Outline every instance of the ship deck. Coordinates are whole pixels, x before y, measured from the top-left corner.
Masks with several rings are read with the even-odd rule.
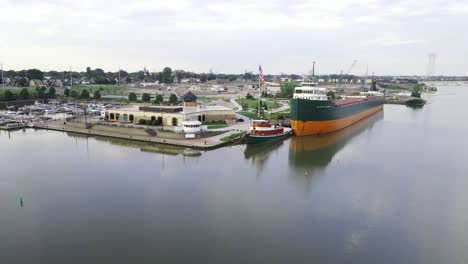
[[[348,98],[335,100],[335,106],[341,106],[354,104],[365,101],[371,100],[380,97],[378,96],[371,96],[373,97],[361,98]]]

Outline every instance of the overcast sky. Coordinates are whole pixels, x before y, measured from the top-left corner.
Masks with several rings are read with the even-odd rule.
[[[0,0],[0,61],[6,69],[20,69],[33,68],[66,70],[70,65],[75,70],[84,71],[87,66],[115,71],[120,67],[129,71],[137,71],[145,66],[151,71],[160,71],[164,66],[200,72],[241,73],[247,70],[256,72],[260,63],[265,74],[290,73],[306,73],[312,68],[312,61],[316,61],[318,74],[346,72],[354,60],[358,60],[351,74],[364,74],[368,65],[369,73],[382,74],[410,74],[425,75],[428,62],[428,53],[437,53],[436,74],[455,75],[468,75],[468,1],[433,0],[411,1],[338,0],[308,1],[301,0],[237,1],[141,0],[129,1],[79,0]]]

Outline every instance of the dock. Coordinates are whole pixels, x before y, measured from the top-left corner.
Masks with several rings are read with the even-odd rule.
[[[90,129],[68,126],[62,122],[53,122],[55,123],[37,124],[31,124],[30,127],[36,129],[42,129],[65,132],[75,133],[92,136],[106,137],[110,138],[127,140],[150,143],[160,144],[178,147],[205,150],[211,150],[232,144],[232,140],[222,141],[221,138],[237,133],[239,131],[233,130],[208,138],[190,139],[175,139],[156,137],[148,135],[147,136],[143,135],[128,134],[109,131],[101,131],[91,128]]]
[[[24,124],[5,124],[7,125],[2,125],[0,126],[0,130],[4,130],[9,131],[21,129],[29,127],[28,126]]]

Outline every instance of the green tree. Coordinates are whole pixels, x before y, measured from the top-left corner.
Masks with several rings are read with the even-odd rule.
[[[68,88],[67,87],[64,91],[64,95],[67,97],[71,96],[70,95],[70,89]]]
[[[4,72],[4,77],[9,78],[13,78],[19,75],[18,74],[16,71],[12,70],[9,70]]]
[[[109,81],[107,77],[103,76],[98,76],[96,77],[95,78],[95,84],[109,84]]]
[[[163,96],[161,94],[157,94],[155,99],[155,103],[158,104],[162,104],[164,99],[163,100]]]
[[[170,104],[174,104],[177,103],[178,99],[176,95],[175,94],[171,94],[169,98],[169,102]]]
[[[88,79],[90,79],[94,76],[93,75],[92,71],[90,67],[87,67],[86,70],[86,74],[85,74]]]
[[[12,92],[10,90],[6,90],[4,93],[4,100],[6,101],[10,101],[14,100],[14,96]]]
[[[246,98],[247,99],[254,99],[254,97],[249,93],[247,93]]]
[[[203,74],[200,74],[200,82],[204,83],[205,82],[207,81],[207,76],[204,72]]]
[[[29,86],[29,83],[27,79],[28,78],[22,77],[17,80],[17,85],[21,87],[25,87]]]
[[[297,84],[292,82],[289,82],[281,84],[280,93],[279,91],[278,97],[287,98],[292,98],[294,93],[294,90],[297,85]]]
[[[78,95],[77,91],[73,90],[70,92],[70,97],[71,97],[75,99],[77,99],[79,95]]]
[[[49,71],[48,73],[47,71],[47,76],[49,76],[53,78],[62,79],[64,78],[64,76],[62,72],[54,71]]]
[[[249,106],[247,102],[243,101],[242,102],[241,107],[242,105],[243,110],[248,110]]]
[[[124,70],[120,70],[120,77],[123,78],[127,77],[129,75],[128,72],[127,72]]]
[[[93,71],[92,72],[93,77],[107,77],[105,72],[101,69],[99,68],[97,68]]]
[[[89,91],[85,89],[84,88],[81,92],[80,97],[82,99],[89,99],[90,97]]]
[[[411,95],[412,97],[421,98],[421,92],[422,88],[421,84],[415,84],[413,87],[413,89]]]
[[[47,96],[46,92],[46,88],[44,87],[39,87],[35,89],[36,91],[37,97],[40,99],[46,99]]]
[[[26,71],[26,77],[30,79],[37,79],[42,80],[44,79],[44,75],[43,72],[37,69],[30,69]]]
[[[331,100],[333,100],[337,97],[335,97],[335,93],[333,91],[329,91],[328,90],[327,95]]]
[[[128,97],[129,101],[137,101],[137,96],[134,92],[130,92]]]
[[[20,92],[19,94],[19,98],[22,100],[26,100],[29,99],[29,92],[27,88],[23,88]]]
[[[54,87],[50,87],[48,91],[48,97],[51,98],[55,98],[56,94],[56,89]]]
[[[145,102],[150,102],[151,98],[150,99],[150,94],[146,93],[143,93],[142,97],[142,101]]]
[[[99,90],[97,90],[94,92],[94,96],[93,96],[95,100],[97,100],[101,99],[101,94]]]
[[[173,70],[169,67],[165,67],[163,70],[162,75],[162,82],[168,84],[173,82],[172,71]]]

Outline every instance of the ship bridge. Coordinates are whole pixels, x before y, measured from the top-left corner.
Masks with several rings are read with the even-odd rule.
[[[293,96],[293,98],[301,99],[316,100],[328,100],[327,92],[326,88],[320,88],[318,87],[318,83],[312,82],[303,82],[300,86],[296,87]]]

